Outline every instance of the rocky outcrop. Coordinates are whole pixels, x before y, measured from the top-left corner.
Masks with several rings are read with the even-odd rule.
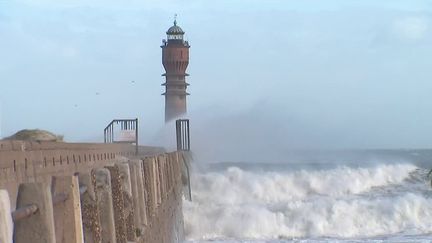
[[[58,142],[62,142],[63,140],[63,136],[59,135],[55,135],[55,134],[45,130],[36,129],[28,130],[30,129],[25,129],[20,131],[9,137],[5,138],[5,140],[12,140],[33,141],[45,141]]]

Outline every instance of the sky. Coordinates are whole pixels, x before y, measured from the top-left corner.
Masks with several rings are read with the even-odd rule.
[[[8,136],[21,129],[34,128],[46,129],[65,136],[66,141],[101,141],[104,127],[114,118],[139,118],[143,143],[154,143],[163,131],[164,108],[162,67],[160,45],[166,31],[172,24],[174,14],[178,14],[178,23],[184,30],[191,45],[188,107],[196,140],[212,140],[216,143],[223,143],[229,138],[233,146],[245,139],[258,142],[244,147],[277,146],[288,148],[427,148],[432,146],[431,132],[432,128],[431,96],[432,84],[432,2],[428,0],[207,0],[131,0],[127,1],[101,0],[0,0],[0,76],[1,136]]]

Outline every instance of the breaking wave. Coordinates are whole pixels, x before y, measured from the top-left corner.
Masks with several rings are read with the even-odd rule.
[[[209,239],[281,239],[329,237],[344,238],[369,237],[401,233],[418,234],[427,234],[432,232],[432,198],[427,196],[428,191],[425,179],[425,172],[410,164],[385,164],[364,168],[354,168],[345,166],[324,170],[281,170],[275,171],[253,170],[237,167],[230,167],[220,171],[206,172],[195,172],[192,183],[194,202],[184,202],[185,229],[187,237],[192,240]]]

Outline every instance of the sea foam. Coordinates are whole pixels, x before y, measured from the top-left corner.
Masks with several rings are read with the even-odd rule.
[[[408,180],[418,168],[412,164],[399,164],[387,165],[383,164],[364,168],[353,168],[346,166],[325,170],[285,170],[276,172],[254,171],[233,167],[217,172],[195,172],[192,182],[194,202],[184,202],[184,212],[187,238],[192,239],[261,239],[339,237],[347,238],[360,237],[369,237],[406,232],[416,234],[430,233],[432,228],[432,200],[417,190],[401,190],[400,187],[409,188]]]

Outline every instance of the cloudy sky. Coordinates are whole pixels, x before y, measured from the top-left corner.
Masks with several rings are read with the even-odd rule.
[[[278,144],[286,142],[287,146],[307,147],[412,148],[432,146],[432,1],[426,0],[211,0],[131,0],[127,1],[101,0],[0,0],[0,101],[2,109],[2,135],[6,136],[24,128],[44,128],[63,135],[70,141],[100,140],[102,128],[113,118],[140,117],[143,137],[151,137],[163,124],[162,72],[160,45],[177,12],[179,25],[184,29],[192,47],[190,65],[188,108],[201,136],[212,137],[206,130],[215,130],[221,142],[224,138],[223,133],[229,133],[232,138],[245,136],[250,140],[273,140]]]

